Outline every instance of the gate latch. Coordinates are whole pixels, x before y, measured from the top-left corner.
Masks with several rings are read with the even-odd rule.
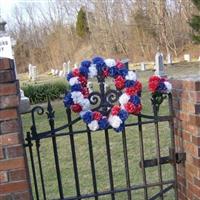
[[[170,163],[173,164],[177,164],[184,163],[186,159],[186,153],[184,152],[175,152],[175,149],[173,148],[169,148],[169,156],[161,157],[160,156],[159,163],[161,165]],[[142,169],[142,166],[146,168],[156,166],[158,165],[158,159],[156,158],[153,159],[145,160],[142,161],[141,160],[139,164]]]
[[[184,152],[175,152],[175,149],[173,148],[169,148],[169,152],[170,162],[176,162],[177,164],[184,163],[186,159],[186,153]]]
[[[176,154],[176,162],[177,164],[184,163],[186,159],[186,153],[185,152],[179,153],[181,152],[177,153]]]

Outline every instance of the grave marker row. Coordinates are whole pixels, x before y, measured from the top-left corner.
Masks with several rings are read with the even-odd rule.
[[[28,65],[28,69],[29,73],[28,71],[28,76],[30,80],[35,81],[37,80],[37,66],[34,66],[31,64]]]

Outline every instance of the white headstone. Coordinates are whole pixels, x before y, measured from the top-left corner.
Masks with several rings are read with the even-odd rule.
[[[171,54],[168,54],[167,57],[167,64],[172,64],[172,58]]]
[[[20,89],[20,106],[19,107],[20,113],[24,113],[28,111],[30,108],[30,103],[29,98],[24,95],[24,91]]]
[[[13,59],[14,59],[13,56],[12,49],[11,40],[10,36],[4,36],[0,37],[0,57],[8,58]]]
[[[54,75],[54,71],[56,70],[52,69],[51,70],[51,74]]]
[[[37,67],[36,66],[32,66],[32,81],[36,81],[37,77]]]
[[[141,64],[141,70],[144,71],[146,70],[146,65],[143,61]]]
[[[58,76],[59,72],[58,68],[57,70],[56,68],[55,71],[54,75]]]
[[[190,62],[191,60],[190,54],[184,54],[184,61]]]
[[[93,83],[92,82],[88,82],[87,84],[88,90],[89,88],[89,93],[93,92]]]
[[[64,76],[67,72],[67,65],[64,61],[63,66],[63,70]]]
[[[63,77],[63,71],[61,69],[59,72],[59,77]]]
[[[21,98],[24,97],[24,92],[21,88],[20,90],[20,96]]]
[[[161,76],[165,76],[164,67],[164,63],[163,54],[159,52],[157,52],[155,58],[155,74]]]
[[[29,79],[32,79],[32,65],[30,63],[28,66],[28,75]]]
[[[67,73],[68,75],[71,69],[70,68],[70,59],[67,64]]]

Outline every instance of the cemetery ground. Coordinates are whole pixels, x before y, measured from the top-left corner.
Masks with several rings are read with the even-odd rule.
[[[82,134],[74,135],[75,142],[81,192],[82,194],[93,193],[92,180],[89,155],[87,134]],[[63,136],[57,138],[58,149],[63,187],[65,198],[76,194],[72,160],[69,136]],[[46,187],[47,199],[54,199],[58,198],[58,191],[53,152],[52,143],[51,139],[42,139],[40,143],[41,160],[43,169],[45,185]],[[105,142],[105,136],[103,131],[96,132],[92,132],[92,138],[97,180],[97,185],[98,191],[104,191],[109,188],[109,181]],[[128,152],[131,185],[138,185],[143,183],[143,179],[141,169],[139,165],[140,159],[139,133],[137,126],[131,126],[126,129]],[[125,187],[126,185],[123,151],[122,135],[111,130],[109,130],[110,143],[114,182],[115,188]],[[151,159],[156,157],[155,128],[153,124],[143,126],[143,131],[145,155],[145,159]],[[194,63],[185,63],[168,66],[166,72],[169,77],[174,76],[179,76],[200,73],[200,65],[199,61]],[[152,70],[148,70],[143,72],[138,72],[138,79],[143,83],[142,102],[143,108],[142,113],[145,114],[152,115],[152,109],[150,99],[150,94],[147,90],[147,82],[149,77],[153,74]],[[161,156],[167,156],[170,145],[170,131],[168,123],[163,122],[159,124],[160,132]],[[55,128],[68,123],[67,122],[67,118],[62,100],[53,102],[53,107],[55,111]],[[39,132],[50,130],[46,114],[43,115],[36,117],[36,123]],[[149,167],[151,168],[146,168],[147,182],[150,183],[154,181],[158,181],[158,167]],[[168,180],[173,178],[172,168],[170,164],[162,165],[163,180]],[[26,114],[22,115],[24,134],[30,130],[31,122],[31,114]],[[133,199],[139,200],[143,200],[144,189],[132,191]],[[159,115],[168,115],[168,103],[166,99],[161,106]],[[127,192],[116,194],[116,199],[123,200],[127,200]],[[159,191],[159,188],[148,188],[148,192],[149,198]],[[74,127],[75,131],[87,126],[82,122],[78,122]],[[172,189],[171,192],[166,193],[164,199],[172,200],[174,196]],[[134,116],[129,117],[129,121],[134,122],[138,119]],[[111,199],[109,194],[98,199]],[[42,200],[41,184],[39,184],[41,194],[40,197]],[[50,76],[47,76],[46,81],[49,81]],[[38,172],[37,177],[39,182],[40,177]],[[111,79],[106,81],[112,84]],[[73,118],[78,117],[74,113]],[[36,151],[34,151],[35,158],[36,158]],[[35,171],[39,171],[38,166]],[[95,88],[98,87],[96,83]],[[37,158],[35,162],[37,165]]]

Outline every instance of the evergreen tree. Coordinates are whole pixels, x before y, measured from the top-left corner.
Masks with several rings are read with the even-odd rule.
[[[76,24],[76,31],[77,35],[81,37],[82,38],[84,38],[87,34],[88,36],[89,30],[87,20],[86,14],[83,8],[81,8],[78,13]]]
[[[193,15],[189,23],[193,30],[192,37],[193,41],[197,43],[198,44],[200,44],[200,15]],[[193,3],[196,7],[199,12],[200,12],[200,0],[192,0]]]

